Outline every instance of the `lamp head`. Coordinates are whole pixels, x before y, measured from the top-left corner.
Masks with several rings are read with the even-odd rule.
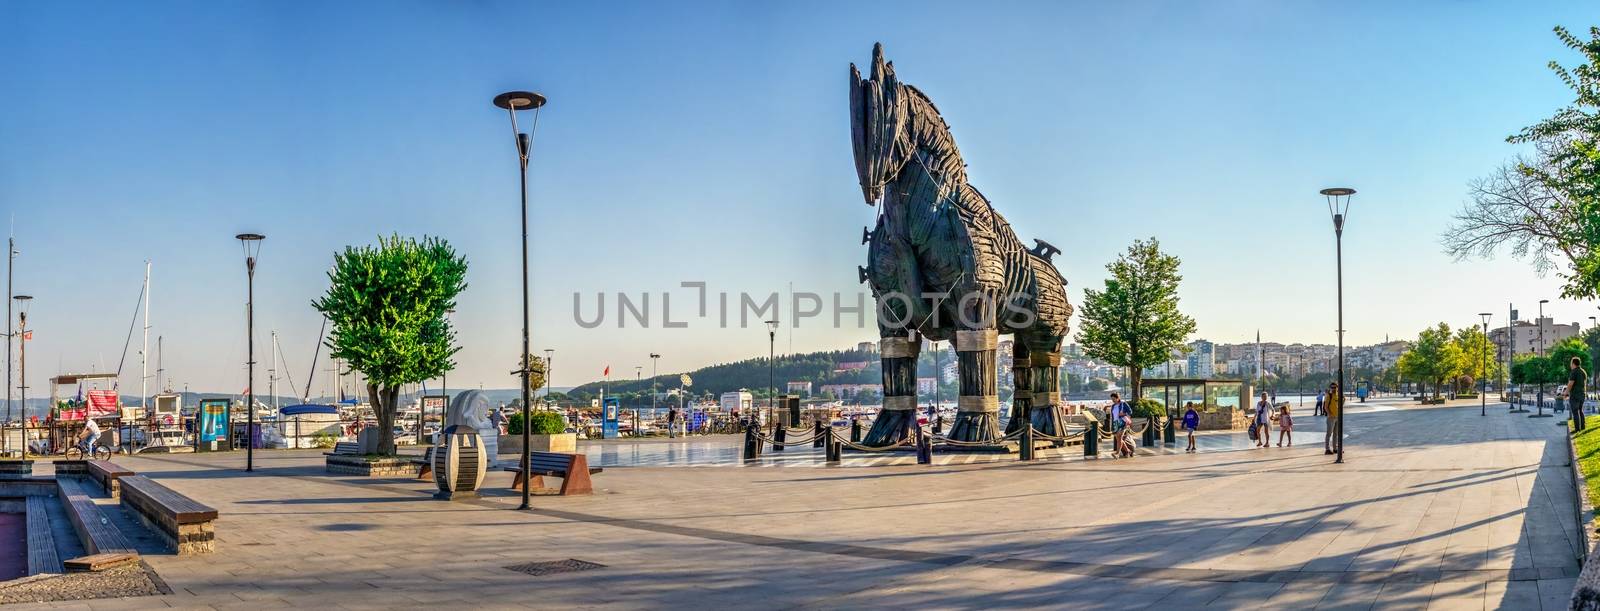
[[[493,104],[497,107],[511,111],[535,109],[542,107],[547,101],[545,97],[538,93],[525,91],[511,91],[497,95],[493,100]]]
[[[769,320],[764,322],[768,326],[769,332],[775,333],[779,325],[779,320]]]

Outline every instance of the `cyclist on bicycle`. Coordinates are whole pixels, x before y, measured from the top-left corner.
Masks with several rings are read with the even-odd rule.
[[[89,454],[94,451],[96,441],[102,432],[95,420],[91,418],[86,418],[85,422],[85,426],[81,434],[83,440],[82,445]]]

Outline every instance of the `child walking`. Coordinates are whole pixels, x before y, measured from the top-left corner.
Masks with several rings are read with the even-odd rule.
[[[1284,447],[1286,438],[1287,438],[1289,447],[1292,447],[1292,430],[1293,426],[1292,417],[1288,403],[1284,403],[1280,405],[1277,419],[1279,428],[1279,434],[1278,447]]]
[[[1194,407],[1193,403],[1188,403],[1186,412],[1183,414],[1182,424],[1187,434],[1187,447],[1186,452],[1191,453],[1196,452],[1196,447],[1194,434],[1197,429],[1199,417]]]

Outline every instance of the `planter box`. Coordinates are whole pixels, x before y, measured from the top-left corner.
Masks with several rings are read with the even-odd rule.
[[[530,435],[531,451],[547,452],[576,453],[577,433],[560,433],[549,435]],[[500,437],[498,449],[498,454],[506,454],[519,455],[522,450],[522,435],[505,434]]]
[[[411,457],[388,457],[342,456],[326,456],[326,471],[334,474],[392,478],[416,478],[420,472],[420,465],[413,463]]]

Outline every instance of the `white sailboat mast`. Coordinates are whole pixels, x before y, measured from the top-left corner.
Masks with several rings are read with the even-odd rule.
[[[150,327],[149,316],[149,311],[151,299],[150,288],[150,282],[151,262],[147,259],[144,282],[145,286],[144,313],[144,324],[141,354],[141,386],[140,407],[145,414],[149,413],[147,403],[148,391],[147,385],[149,377],[148,364],[148,335]]]

